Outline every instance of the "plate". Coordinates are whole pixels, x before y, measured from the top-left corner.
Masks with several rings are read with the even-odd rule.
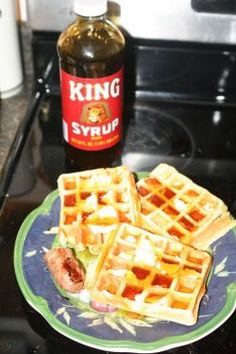
[[[23,223],[17,235],[14,252],[14,266],[18,283],[25,298],[33,308],[41,314],[55,330],[75,341],[94,348],[111,351],[149,353],[162,351],[194,342],[206,336],[224,323],[234,311],[236,306],[236,259],[235,255],[236,249],[236,235],[235,230],[231,230],[223,237],[212,244],[211,251],[214,257],[213,266],[208,282],[208,290],[201,302],[198,321],[194,326],[186,326],[166,321],[159,321],[149,318],[127,317],[119,311],[96,311],[90,304],[88,294],[83,290],[79,296],[71,296],[59,290],[53,281],[44,261],[44,253],[52,247],[56,234],[49,231],[58,225],[60,205],[58,190],[51,193],[39,207],[30,213]]]

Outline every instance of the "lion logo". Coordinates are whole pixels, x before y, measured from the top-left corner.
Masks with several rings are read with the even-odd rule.
[[[107,104],[103,102],[99,102],[95,103],[91,103],[84,106],[83,108],[81,121],[88,124],[94,125],[106,122],[110,119],[110,112]]]

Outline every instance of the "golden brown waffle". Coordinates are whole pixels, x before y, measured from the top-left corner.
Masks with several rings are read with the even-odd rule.
[[[137,183],[137,187],[141,204],[141,223],[142,227],[152,232],[174,237],[183,243],[191,245],[199,249],[206,249],[214,241],[223,235],[236,224],[235,220],[232,219],[224,202],[205,189],[194,183],[188,178],[176,171],[176,169],[166,164],[161,164],[153,170],[148,177],[141,180]]]
[[[91,252],[97,254],[103,243],[107,233],[111,230],[117,227],[120,222],[126,222],[139,225],[140,205],[133,175],[123,165],[115,168],[98,169],[61,175],[58,180],[59,193],[61,202],[60,218],[59,225],[59,239],[62,245],[68,242],[71,246],[75,247],[79,250],[83,250],[87,246]]]
[[[93,299],[101,303],[113,305],[121,309],[160,319],[168,320],[187,325],[196,323],[200,301],[206,290],[205,285],[208,273],[211,266],[211,257],[207,252],[198,250],[183,244],[172,238],[156,235],[137,227],[123,223],[114,231],[110,235],[99,256],[96,268],[91,274],[87,274],[85,286],[90,290]]]

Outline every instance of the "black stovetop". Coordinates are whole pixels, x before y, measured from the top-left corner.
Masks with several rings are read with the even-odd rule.
[[[56,181],[59,175],[66,171],[64,151],[61,134],[61,120],[60,97],[52,82],[47,82],[48,72],[36,87],[29,110],[18,136],[20,142],[10,157],[8,169],[1,183],[2,201],[0,219],[1,223],[0,238],[0,277],[1,281],[0,292],[0,353],[21,354],[31,353],[40,354],[70,354],[80,352],[99,352],[94,349],[88,348],[65,337],[53,329],[24,299],[17,283],[13,267],[13,252],[16,236],[21,224],[30,211],[37,207],[50,192],[56,188]],[[232,213],[236,218],[236,105],[232,103],[228,106],[214,102],[189,102],[185,93],[184,100],[161,99],[149,90],[142,91],[140,87],[135,95],[126,94],[124,117],[124,134],[122,155],[120,163],[125,163],[132,171],[149,170],[161,162],[166,162],[178,168],[182,172],[224,200]],[[166,353],[193,353],[235,353],[236,343],[234,337],[236,326],[234,313],[222,326],[206,337],[194,343],[178,348],[166,351]]]

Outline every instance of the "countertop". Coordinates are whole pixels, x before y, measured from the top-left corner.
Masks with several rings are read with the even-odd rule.
[[[22,54],[22,61],[24,76],[24,81],[23,86],[20,92],[10,98],[0,100],[0,180],[7,160],[18,129],[26,113],[30,98],[32,90],[33,84],[33,69],[31,47],[31,30],[24,24],[20,24],[20,34]]]

